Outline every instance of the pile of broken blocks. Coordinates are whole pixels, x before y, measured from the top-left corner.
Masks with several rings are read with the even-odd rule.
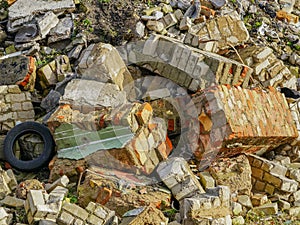
[[[296,91],[299,65],[299,29],[300,1],[249,1],[161,0],[144,10],[136,27],[139,40],[115,47],[107,43],[89,41],[84,34],[74,35],[76,11],[84,5],[84,1],[62,0],[35,1],[34,6],[25,0],[9,1],[0,0],[0,4],[10,6],[0,9],[0,20],[6,22],[5,30],[0,24],[0,41],[5,43],[0,60],[0,148],[8,131],[21,122],[36,120],[45,123],[50,130],[56,143],[56,154],[49,164],[49,180],[43,183],[35,179],[16,179],[18,172],[8,168],[0,170],[0,224],[103,224],[107,225],[176,224],[251,224],[251,215],[259,215],[264,224],[284,214],[286,221],[297,223],[300,218],[300,156],[299,145],[300,119],[299,104],[297,100],[288,98],[278,90],[283,87]],[[262,24],[251,24],[254,13],[265,18]],[[289,46],[280,47],[283,35],[288,32]],[[283,32],[276,36],[273,31],[281,28]],[[270,18],[277,20],[277,28],[270,22]],[[35,140],[22,140],[31,146]],[[24,218],[17,216],[22,211]]]

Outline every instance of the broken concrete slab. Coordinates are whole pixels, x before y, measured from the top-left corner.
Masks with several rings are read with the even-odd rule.
[[[15,42],[20,43],[24,43],[32,41],[34,41],[37,37],[39,33],[38,30],[38,26],[37,28],[36,24],[26,24],[20,28],[15,36]]]
[[[73,27],[73,21],[70,15],[65,17],[59,20],[58,24],[53,28],[50,31],[48,41],[49,44],[52,43],[70,38]]]
[[[132,77],[125,64],[115,47],[109,44],[101,43],[96,44],[92,44],[85,49],[82,53],[79,60],[78,69],[78,73],[82,79],[98,81],[99,82],[116,84],[121,90],[128,84],[132,81]]]
[[[59,20],[57,16],[51,11],[48,12],[44,14],[42,18],[38,19],[37,23],[38,25],[39,30],[41,37],[41,38],[45,38],[46,36],[50,31],[53,28],[58,24]]]
[[[100,82],[89,80],[75,79],[69,82],[65,90],[65,93],[61,99],[60,104],[69,104],[73,106],[77,106],[81,107],[83,105],[87,105],[91,107],[116,107],[121,105],[127,102],[126,99],[126,94],[120,90],[118,86],[114,84],[107,84]]]
[[[203,193],[205,192],[201,185],[195,176],[190,169],[186,161],[182,158],[177,157],[175,158],[170,158],[163,162],[159,164],[156,170],[160,178],[171,191],[174,197],[179,201],[185,198],[190,197],[198,193]]]
[[[51,0],[46,2],[42,0],[38,0],[34,2],[29,3],[25,0],[19,0],[9,7],[9,17],[12,21],[20,18],[24,18],[29,17],[38,13],[49,12],[49,11],[53,12],[57,12],[70,11],[70,12],[75,10],[75,5],[73,1],[74,0],[63,0],[56,2],[58,1]]]

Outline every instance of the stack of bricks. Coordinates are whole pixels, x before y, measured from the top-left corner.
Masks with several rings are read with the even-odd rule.
[[[231,212],[230,207],[230,189],[226,186],[219,186],[207,189],[205,194],[203,194],[189,198],[182,199],[180,210],[180,214],[183,221],[182,224],[186,225],[199,224],[221,224],[228,225],[232,224],[231,215],[230,217]]]
[[[59,216],[60,210],[61,210],[64,198],[66,197],[68,193],[68,189],[64,187],[58,186],[48,194],[45,190],[29,190],[26,201],[24,206],[29,224],[33,224],[37,221],[43,220],[45,221],[52,222],[56,222],[57,217]]]
[[[258,81],[262,83],[264,87],[273,86],[273,87],[280,86],[288,87],[296,89],[296,77],[293,77],[289,69],[285,66],[283,61],[277,58],[274,54],[272,49],[267,47],[255,46],[244,48],[239,50],[239,55],[234,55],[230,58],[237,60],[241,57],[246,65],[253,68],[253,78]]]
[[[239,87],[231,87],[223,85],[222,86],[212,87],[193,97],[195,104],[201,111],[199,115],[200,127],[200,141],[199,148],[196,154],[198,158],[202,158],[202,163],[209,163],[217,157],[228,157],[243,153],[249,153],[256,152],[260,150],[265,151],[269,150],[286,143],[290,143],[298,137],[298,133],[293,120],[286,101],[283,95],[272,88],[267,92],[260,90],[254,90],[242,89]]]
[[[156,170],[160,178],[164,183],[171,191],[173,195],[178,201],[182,200],[187,197],[190,197],[198,193],[203,193],[205,192],[201,185],[194,174],[190,169],[185,159],[178,157],[173,157],[175,158],[170,158],[165,161],[160,163]]]
[[[34,120],[35,112],[34,114],[33,106],[31,102],[31,94],[28,92],[22,92],[17,85],[2,85],[0,88],[0,131],[5,132],[9,130],[15,126],[17,121],[25,122],[26,121]]]
[[[28,190],[27,197],[24,206],[29,224],[33,224],[38,221],[44,221],[48,223],[55,223],[61,209],[63,201],[68,194],[68,190],[66,187],[69,182],[68,177],[63,176],[54,182],[54,183],[46,185],[47,191],[43,189],[35,190]]]
[[[275,162],[269,161],[265,159],[255,155],[247,155],[251,166],[252,174],[252,182],[253,190],[267,193],[271,195],[275,193],[282,193],[280,192],[291,193],[297,191],[298,187],[298,183],[294,180],[288,179],[286,176],[287,172],[287,168]]]
[[[145,42],[140,42],[132,44],[129,44],[125,47],[119,49],[120,52],[124,60],[129,64],[135,64],[139,65],[173,81],[179,85],[193,91],[206,88],[216,84],[223,84],[242,85],[243,87],[247,87],[249,82],[250,76],[252,72],[251,68],[238,62],[210,52],[202,51],[198,49],[190,47],[179,42],[174,39],[158,35],[153,35]]]
[[[205,50],[216,52],[221,49],[225,49],[231,46],[235,46],[243,44],[249,39],[249,34],[245,26],[244,22],[240,19],[240,15],[236,12],[232,13],[233,14],[218,17],[193,26],[189,33],[185,36],[184,43]],[[207,49],[207,41],[209,45],[213,46],[215,47]]]
[[[57,223],[63,225],[76,224],[81,225],[85,224],[92,225],[102,225],[111,224],[112,221],[117,221],[115,217],[115,213],[107,208],[97,203],[90,202],[88,206],[84,209],[77,205],[66,202],[63,203],[61,212],[58,218],[57,219]]]
[[[18,184],[17,185],[17,181],[12,170],[3,171],[1,167],[0,168],[0,198],[1,200],[5,198],[8,195],[15,191]]]

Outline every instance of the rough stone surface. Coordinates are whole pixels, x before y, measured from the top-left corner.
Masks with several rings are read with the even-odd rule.
[[[247,158],[244,154],[234,158],[229,158],[231,159],[217,161],[212,164],[210,168],[211,174],[215,178],[217,185],[222,185],[229,186],[232,192],[236,192],[240,194],[245,194],[250,195],[252,187],[251,180],[251,167]]]
[[[163,202],[167,207],[170,206],[171,194],[167,189],[153,186],[150,185],[145,188],[144,183],[151,184],[152,180],[149,178],[143,176],[139,176],[119,170],[113,170],[113,175],[111,169],[109,170],[94,166],[89,168],[88,169],[83,184],[80,185],[79,189],[79,203],[82,207],[86,207],[89,203],[91,201],[104,205],[108,208],[115,211],[117,216],[121,216],[128,211],[137,208],[150,205],[150,204],[159,205]],[[140,190],[142,190],[146,188],[143,192],[145,194],[140,194]],[[135,189],[130,188],[135,186]]]
[[[29,3],[25,0],[18,0],[16,3],[9,7],[9,17],[11,20],[15,20],[21,18],[27,17],[37,13],[41,13],[49,11],[58,11],[62,12],[66,10],[70,10],[71,11],[75,10],[75,5],[73,1],[74,0],[62,0],[58,2],[56,1],[51,0],[46,2],[42,0],[38,0],[34,2],[30,3]]]
[[[24,88],[26,90],[28,90],[33,91],[36,78],[36,74],[35,72],[36,68],[35,64],[35,60],[33,57],[19,56],[15,56],[17,57],[13,57],[6,59],[0,60],[0,72],[1,70],[0,79],[0,85],[12,85],[17,84]]]
[[[79,60],[80,61],[78,67],[78,73],[81,75],[82,79],[93,80],[100,82],[106,83],[107,82],[115,84],[122,90],[128,84],[132,81],[131,75],[122,59],[119,54],[117,50],[113,46],[108,44],[101,43],[99,44],[93,44],[83,51]]]

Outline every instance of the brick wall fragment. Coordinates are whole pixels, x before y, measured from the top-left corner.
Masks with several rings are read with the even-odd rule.
[[[232,87],[223,85],[206,89],[202,94],[198,94],[193,97],[197,107],[202,110],[199,115],[200,129],[200,145],[198,151],[195,152],[198,158],[202,159],[202,164],[209,163],[217,157],[224,157],[233,156],[242,153],[251,153],[260,151],[264,152],[275,148],[283,144],[292,142],[299,136],[286,101],[283,95],[272,88],[268,91],[243,89],[239,87]]]

